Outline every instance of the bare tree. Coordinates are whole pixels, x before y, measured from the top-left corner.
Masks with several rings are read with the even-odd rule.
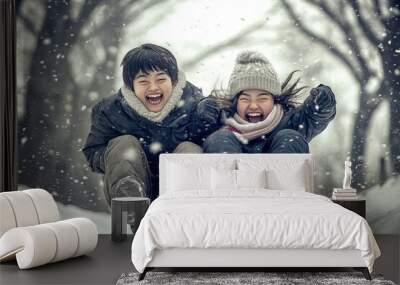
[[[85,1],[80,8],[79,12],[75,17],[72,13],[73,4],[69,1],[50,1],[46,2],[44,19],[38,35],[36,47],[33,51],[26,91],[24,116],[19,123],[19,136],[20,140],[19,151],[19,182],[27,185],[44,187],[50,191],[55,192],[62,198],[68,195],[65,191],[59,191],[60,188],[67,187],[72,182],[68,173],[71,163],[67,155],[70,148],[69,138],[71,118],[71,99],[78,91],[71,68],[68,61],[71,48],[76,44],[80,31],[95,9],[102,1]]]
[[[231,37],[227,39],[225,39],[220,42],[214,44],[205,49],[202,50],[190,59],[184,62],[183,67],[185,70],[189,70],[195,66],[200,62],[213,55],[225,49],[235,47],[240,45],[244,43],[248,44],[251,35],[265,27],[265,20],[260,20],[262,21],[257,21],[240,31]]]
[[[399,22],[400,5],[398,1],[364,1],[362,7],[359,1],[353,0],[328,1],[324,0],[304,0],[308,7],[318,11],[332,28],[340,33],[340,37],[332,39],[332,31],[316,32],[315,25],[307,24],[305,19],[300,17],[293,2],[285,0],[282,3],[288,14],[302,34],[321,45],[341,62],[350,72],[359,85],[359,109],[356,115],[352,136],[351,158],[353,162],[354,183],[356,187],[365,188],[365,167],[366,137],[372,114],[383,100],[387,100],[390,104],[390,114],[389,141],[391,156],[392,174],[397,176],[400,172],[400,106],[399,69],[398,65],[399,59],[400,35],[399,30],[396,26]],[[370,87],[376,81],[380,83],[374,88]]]

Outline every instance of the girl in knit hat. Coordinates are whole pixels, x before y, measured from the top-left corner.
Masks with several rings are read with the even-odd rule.
[[[336,104],[335,97],[330,88],[321,84],[311,90],[309,95],[302,104],[301,91],[307,87],[297,87],[299,79],[290,85],[291,80],[295,71],[291,73],[281,86],[276,72],[267,58],[258,52],[248,51],[239,54],[233,71],[230,77],[228,92],[224,94],[212,94],[217,98],[223,109],[222,119],[223,127],[209,136],[204,143],[203,148],[205,153],[309,153],[309,148],[308,144],[312,138],[323,131],[336,114]]]

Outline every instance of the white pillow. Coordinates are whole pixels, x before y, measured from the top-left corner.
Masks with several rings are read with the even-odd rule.
[[[237,186],[236,179],[236,170],[215,168],[213,167],[211,171],[211,175],[212,187],[213,190],[224,190],[233,191],[237,189],[236,184]]]
[[[258,170],[236,170],[237,187],[240,188],[267,188],[267,181],[266,170],[264,169],[260,171]]]
[[[266,171],[267,175],[267,188],[273,190],[279,190],[302,191],[306,191],[307,187],[306,182],[305,171],[305,167],[304,163],[294,165],[297,167],[288,168],[284,169],[277,170],[279,169],[270,169]]]
[[[307,191],[309,183],[307,174],[309,171],[307,165],[308,161],[304,161],[285,159],[274,160],[268,159],[256,159],[238,159],[238,168],[241,170],[249,170],[253,171],[262,169],[266,170],[267,188],[273,190]]]
[[[183,165],[171,163],[167,166],[169,167],[168,171],[169,175],[167,181],[167,191],[181,191],[199,189],[211,189],[211,172],[210,174],[211,167],[190,165]]]
[[[236,170],[222,169],[212,168],[211,173],[212,189],[219,192],[224,190],[233,191],[238,190],[242,188],[267,188],[266,171],[264,170],[259,171],[255,170]]]

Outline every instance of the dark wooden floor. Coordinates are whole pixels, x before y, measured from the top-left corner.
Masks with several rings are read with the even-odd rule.
[[[109,235],[100,235],[96,250],[86,256],[83,256],[26,270],[19,270],[17,266],[16,262],[0,263],[0,285],[19,284],[85,284],[115,284],[122,273],[134,271],[130,256],[132,236],[125,241],[120,243],[112,242]]]
[[[130,250],[132,235],[126,242],[115,243],[110,240],[110,236],[100,235],[98,245],[95,251],[88,255],[27,270],[19,270],[15,262],[11,262],[0,264],[0,285],[17,284],[115,284],[121,274],[125,272],[133,272],[134,268],[131,262],[130,255]],[[393,281],[399,284],[400,274],[400,236],[396,235],[377,235],[376,239],[382,251],[382,256],[375,262],[374,272],[384,274],[385,278]]]

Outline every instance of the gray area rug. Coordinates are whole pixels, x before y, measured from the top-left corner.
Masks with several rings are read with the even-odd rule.
[[[159,285],[168,284],[174,285],[193,284],[211,284],[215,285],[220,284],[226,285],[237,284],[263,284],[272,285],[313,284],[343,285],[352,284],[396,285],[392,281],[384,280],[381,275],[372,275],[373,281],[366,280],[361,272],[148,272],[144,280],[138,281],[139,273],[132,273],[122,274],[115,285],[129,285],[138,284],[142,285],[149,284],[155,284]]]

